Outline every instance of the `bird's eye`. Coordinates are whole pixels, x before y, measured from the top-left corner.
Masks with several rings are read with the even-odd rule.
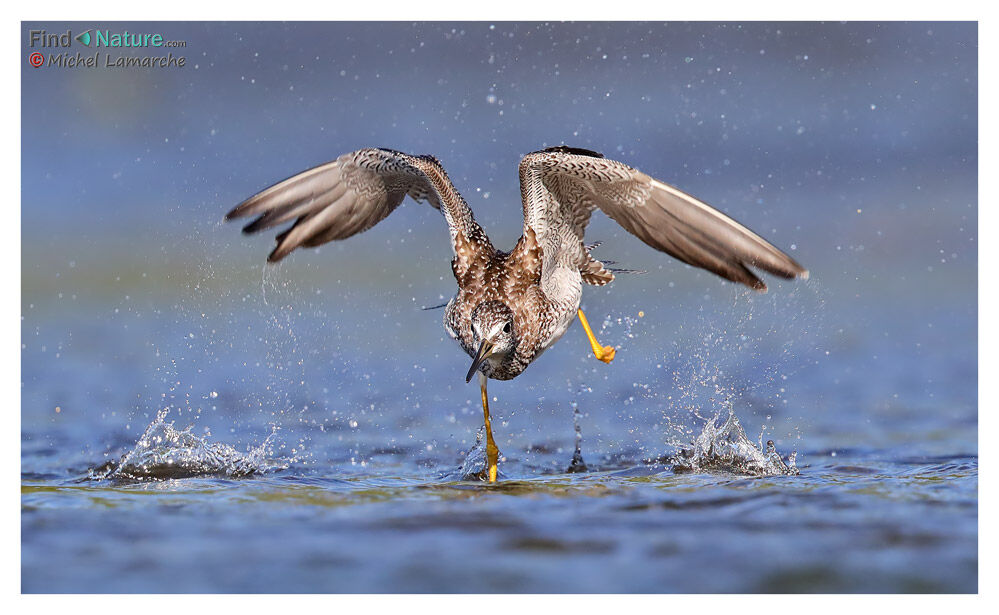
[[[504,325],[503,332],[506,333],[510,333],[511,331],[511,324],[512,323],[508,322]]]

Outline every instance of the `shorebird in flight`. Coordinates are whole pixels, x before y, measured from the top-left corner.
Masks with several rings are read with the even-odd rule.
[[[599,344],[579,306],[583,284],[601,286],[614,280],[614,272],[592,256],[583,239],[592,211],[599,209],[645,243],[684,262],[759,291],[767,290],[750,266],[784,278],[807,277],[808,272],[787,255],[739,223],[697,199],[624,164],[589,150],[560,146],[527,154],[519,164],[524,233],[510,252],[496,250],[436,158],[379,148],[360,149],[277,183],[240,204],[226,215],[226,219],[257,217],[242,230],[250,234],[293,221],[291,227],[277,235],[277,244],[267,259],[276,263],[300,246],[313,247],[364,232],[389,215],[408,196],[442,211],[449,229],[453,257],[450,264],[459,290],[444,309],[444,329],[473,358],[466,382],[478,372],[485,425],[488,481],[496,482],[498,451],[492,434],[487,394],[487,379],[508,380],[516,377],[561,337],[578,315],[596,358],[609,364],[616,349]]]

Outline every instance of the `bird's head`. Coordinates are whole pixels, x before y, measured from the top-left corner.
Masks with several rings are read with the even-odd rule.
[[[507,305],[499,301],[487,301],[480,304],[473,309],[471,316],[471,323],[474,340],[478,345],[477,351],[466,377],[466,382],[470,381],[474,374],[486,359],[504,357],[514,350],[515,345],[514,314]]]

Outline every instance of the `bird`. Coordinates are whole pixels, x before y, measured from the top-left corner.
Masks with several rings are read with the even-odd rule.
[[[362,148],[278,182],[242,202],[226,214],[225,219],[254,218],[242,229],[247,235],[292,223],[276,236],[276,245],[266,259],[275,264],[300,247],[315,247],[366,231],[391,214],[406,198],[427,203],[444,214],[452,250],[451,268],[458,290],[445,306],[443,324],[447,333],[473,359],[465,377],[467,383],[478,373],[486,439],[486,469],[482,479],[497,482],[499,453],[492,432],[487,391],[488,379],[509,380],[516,377],[564,335],[578,317],[596,359],[609,364],[614,359],[616,348],[600,344],[580,307],[583,285],[603,286],[615,280],[614,270],[590,254],[593,246],[584,243],[584,235],[593,211],[600,210],[645,244],[674,258],[760,292],[768,288],[752,268],[786,279],[807,278],[809,272],[781,250],[718,210],[672,186],[592,150],[562,145],[527,153],[518,164],[523,220],[523,233],[510,252],[495,248],[436,156],[410,154],[387,148]]]

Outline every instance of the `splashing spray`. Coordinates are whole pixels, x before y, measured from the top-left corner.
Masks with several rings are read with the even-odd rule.
[[[566,470],[567,473],[582,473],[589,470],[582,456],[581,449],[582,436],[580,423],[581,415],[577,402],[572,402],[573,414],[573,418],[575,437],[575,446],[573,455],[570,464]]]

